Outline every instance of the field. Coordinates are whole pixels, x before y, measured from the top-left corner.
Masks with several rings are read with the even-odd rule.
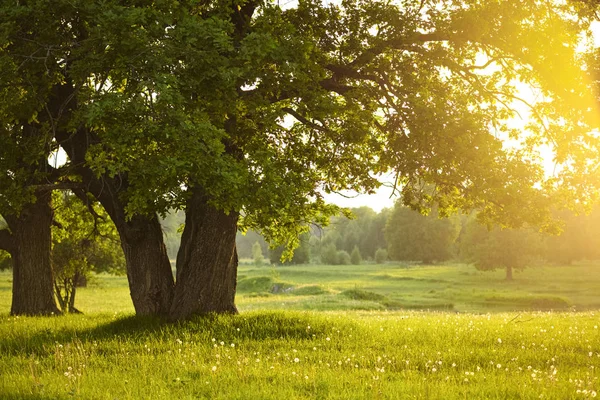
[[[594,264],[530,269],[516,275],[514,282],[503,282],[501,273],[481,273],[468,266],[416,266],[390,264],[353,266],[240,267],[239,278],[239,316],[206,317],[175,325],[133,316],[125,278],[100,276],[87,288],[80,289],[78,305],[87,314],[53,318],[10,317],[10,274],[0,273],[0,398],[13,399],[156,399],[214,399],[286,399],[517,398],[594,398],[600,389],[600,266]]]

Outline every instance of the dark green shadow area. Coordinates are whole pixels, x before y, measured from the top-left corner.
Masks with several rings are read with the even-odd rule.
[[[0,353],[6,355],[30,355],[47,354],[59,344],[68,343],[86,343],[110,341],[126,342],[134,345],[151,341],[168,342],[179,338],[189,341],[210,343],[212,337],[228,343],[244,341],[287,340],[300,341],[312,339],[316,335],[320,335],[342,326],[355,327],[352,322],[336,319],[334,324],[324,315],[274,311],[244,314],[238,315],[210,315],[198,316],[186,321],[173,323],[154,317],[125,316],[106,323],[100,322],[92,328],[78,328],[76,323],[61,323],[62,318],[85,318],[85,316],[53,317],[31,317],[37,319],[46,318],[50,321],[54,318],[60,327],[54,328],[31,326],[0,338]],[[77,322],[72,319],[67,322]]]

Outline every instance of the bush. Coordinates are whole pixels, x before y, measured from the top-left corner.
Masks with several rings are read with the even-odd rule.
[[[360,252],[357,246],[355,246],[350,256],[351,263],[354,265],[358,265],[362,263],[362,257]]]
[[[381,264],[385,263],[388,259],[388,253],[386,249],[380,248],[376,250],[375,257],[375,261],[377,264]]]
[[[330,265],[334,265],[338,264],[337,250],[335,244],[331,243],[327,245],[321,250],[321,262],[324,264]]]
[[[375,301],[377,302],[386,300],[386,297],[380,294],[372,292],[359,289],[349,289],[351,290],[346,290],[340,293],[340,294],[353,300],[371,301]]]
[[[350,254],[347,251],[341,250],[339,251],[338,251],[336,256],[337,260],[337,265],[349,265],[351,262],[351,258]]]

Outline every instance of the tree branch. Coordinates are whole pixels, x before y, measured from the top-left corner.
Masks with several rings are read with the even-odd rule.
[[[309,120],[305,117],[296,111],[291,108],[287,107],[283,107],[282,110],[293,116],[295,118],[302,123],[316,130],[318,130],[322,132],[328,132],[327,128],[323,126],[317,124]]]

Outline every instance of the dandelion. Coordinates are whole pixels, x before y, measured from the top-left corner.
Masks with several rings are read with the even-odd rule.
[[[217,369],[217,366],[212,366],[212,370],[214,373]]]
[[[294,357],[294,362],[296,363],[300,362],[300,359],[296,357],[295,359]]]
[[[502,366],[501,364],[497,364],[496,366],[499,370]]]
[[[330,341],[331,339],[328,337],[326,337],[326,341]]]
[[[500,345],[502,343],[502,339],[500,338],[498,338],[497,341]]]
[[[230,346],[233,348],[235,347],[235,344],[233,343],[232,342]]]

